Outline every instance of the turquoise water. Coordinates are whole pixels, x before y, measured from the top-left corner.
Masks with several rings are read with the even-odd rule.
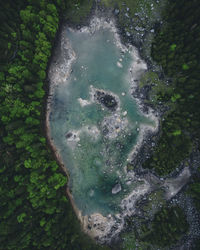
[[[83,215],[98,212],[104,215],[117,213],[120,210],[119,203],[138,183],[127,184],[128,179],[124,170],[127,163],[127,157],[133,147],[137,142],[138,136],[138,128],[140,124],[148,124],[153,125],[153,122],[142,115],[139,111],[136,103],[129,93],[130,85],[130,81],[128,72],[133,59],[128,51],[123,53],[120,48],[115,45],[115,41],[114,34],[108,29],[101,28],[92,35],[85,32],[74,31],[67,29],[66,34],[72,48],[76,54],[76,59],[73,63],[70,77],[64,84],[60,84],[54,91],[50,118],[51,136],[70,174],[70,181],[69,185],[75,202],[77,206],[83,213]],[[95,88],[109,93],[115,97],[120,99],[120,108],[116,111],[112,111],[97,102],[91,100],[91,85]],[[114,136],[109,137],[105,132],[105,126],[102,125],[105,117],[109,118],[113,124],[112,129],[116,131]],[[77,142],[73,142],[65,135],[76,132],[79,138]],[[112,194],[113,187],[119,183],[121,186],[121,191],[116,194]],[[79,98],[87,100],[89,104],[85,106],[80,105]],[[118,67],[117,63],[121,57],[122,67]],[[89,132],[94,128],[94,133]]]

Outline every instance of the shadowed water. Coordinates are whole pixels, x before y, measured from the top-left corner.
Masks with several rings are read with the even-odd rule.
[[[76,59],[71,66],[71,73],[68,79],[64,83],[60,84],[55,88],[52,99],[50,122],[51,136],[58,151],[62,159],[70,174],[70,188],[76,205],[82,211],[83,215],[87,214],[98,213],[105,215],[114,214],[120,210],[120,203],[122,199],[141,183],[138,181],[131,182],[124,169],[127,164],[128,155],[136,144],[139,136],[139,129],[141,124],[155,125],[151,120],[140,113],[137,105],[130,93],[130,73],[129,71],[134,59],[129,51],[123,51],[120,47],[116,45],[116,39],[112,31],[105,28],[101,28],[93,34],[86,32],[74,31],[70,29],[66,29],[66,35],[71,46],[76,55]],[[97,90],[113,97],[117,103],[116,109],[110,109],[95,99],[94,96]]]

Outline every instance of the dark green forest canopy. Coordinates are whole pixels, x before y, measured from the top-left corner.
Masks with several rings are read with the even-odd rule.
[[[43,126],[44,116],[45,82],[47,66],[58,27],[66,8],[66,1],[35,1],[1,1],[0,6],[0,48],[1,62],[0,67],[1,71],[0,76],[1,83],[0,88],[0,115],[1,119],[0,128],[0,153],[1,157],[0,182],[1,200],[0,249],[50,249],[95,249],[100,249],[93,242],[80,232],[80,226],[65,195],[66,178],[60,171],[47,146]]]
[[[165,75],[170,78],[171,82],[168,87],[174,90],[169,93],[158,93],[158,101],[164,103],[168,102],[173,107],[166,114],[162,122],[162,133],[156,149],[151,158],[145,162],[144,166],[148,168],[154,168],[156,172],[161,175],[169,174],[173,170],[187,157],[196,146],[196,142],[200,140],[200,129],[199,125],[200,117],[200,100],[199,96],[200,88],[200,66],[199,62],[200,58],[200,21],[199,17],[200,11],[200,7],[199,2],[195,0],[189,1],[182,0],[180,1],[170,1],[163,15],[164,23],[157,31],[154,42],[152,46],[152,57],[158,64],[162,65]]]
[[[65,195],[66,183],[66,178],[60,171],[47,145],[44,130],[44,113],[46,82],[46,73],[58,29],[66,12],[69,19],[71,14],[70,7],[76,15],[79,9],[87,8],[81,15],[88,14],[92,6],[91,1],[77,1],[73,6],[73,1],[55,0],[46,1],[42,0],[17,1],[0,1],[0,120],[0,191],[1,195],[0,214],[0,249],[88,249],[107,249],[97,246],[80,231],[80,226]],[[200,8],[199,1],[195,0],[188,1],[184,0],[174,1],[170,0],[167,10],[163,15],[165,21],[162,27],[157,29],[155,40],[152,47],[152,57],[157,63],[162,65],[164,72],[171,80],[170,86],[173,90],[173,96],[168,93],[158,93],[158,100],[164,103],[171,102],[174,108],[167,113],[162,124],[162,132],[156,149],[151,158],[145,162],[144,167],[153,169],[159,174],[164,175],[168,174],[179,165],[199,142],[200,132],[200,100],[199,96],[200,86],[200,18]],[[200,190],[198,174],[190,188],[189,194],[195,198],[198,209]],[[157,228],[153,226],[151,235],[155,235]],[[80,16],[73,15],[75,19],[81,20]],[[158,219],[155,215],[155,225]],[[144,239],[148,241],[148,236]]]
[[[170,0],[163,14],[163,25],[156,29],[156,33],[151,52],[154,60],[162,66],[166,77],[169,77],[170,81],[167,88],[173,91],[161,92],[157,94],[158,102],[165,103],[171,108],[167,111],[161,124],[162,129],[158,144],[150,159],[145,162],[143,166],[147,168],[154,169],[157,174],[164,175],[171,173],[176,168],[193,152],[199,151],[200,127],[199,128],[200,114],[200,97],[199,99],[200,88],[200,21],[199,17],[200,13],[200,6],[198,0],[187,1],[183,0],[179,1],[174,1]],[[187,192],[194,200],[197,209],[200,211],[199,199],[200,193],[200,174],[198,169],[197,172],[193,178]],[[153,237],[157,230],[156,225],[156,215],[151,225],[154,229],[148,241],[157,240],[159,244],[159,239]],[[192,249],[198,249],[199,241],[197,240]],[[166,239],[171,243],[170,233],[166,235]],[[160,243],[165,243],[161,239]],[[174,226],[178,229],[180,226]]]
[[[179,1],[174,1],[170,0],[163,14],[163,25],[156,29],[156,34],[151,51],[153,59],[163,68],[166,77],[169,77],[168,89],[173,89],[169,91],[157,93],[158,102],[166,104],[170,107],[162,119],[161,128],[161,134],[156,148],[151,157],[145,162],[143,166],[154,170],[159,175],[165,175],[170,173],[189,157],[192,151],[194,153],[199,150],[200,129],[199,125],[200,119],[200,97],[199,99],[200,88],[200,21],[199,17],[200,13],[200,6],[198,0],[187,1],[183,0]],[[168,224],[164,226],[158,225],[163,221],[156,214],[150,226],[153,231],[146,235],[145,240],[161,246],[168,242],[168,244],[173,242],[170,231],[171,230],[177,233],[177,237],[180,232],[177,228],[186,230],[187,226],[185,222],[182,226],[175,223],[173,227]],[[190,184],[187,192],[194,200],[197,209],[200,211],[199,199],[200,191],[199,180],[200,182],[200,174],[198,169]],[[192,249],[198,249],[199,243],[198,239]],[[160,238],[162,231],[165,238]],[[179,216],[183,216],[181,211],[179,211]],[[169,226],[171,229],[164,233]],[[158,213],[162,214],[163,210]]]
[[[184,233],[188,230],[188,225],[183,212],[179,207],[172,207],[168,208],[162,208],[161,211],[157,212],[155,215],[153,222],[149,225],[143,225],[142,232],[141,240],[144,241],[148,242],[159,247],[165,247],[171,245],[177,241],[182,235]]]

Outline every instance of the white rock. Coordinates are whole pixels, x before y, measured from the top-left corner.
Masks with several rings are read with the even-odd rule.
[[[120,68],[123,68],[123,65],[119,62],[117,62],[117,66]]]
[[[120,192],[121,190],[122,189],[120,184],[119,183],[115,185],[112,189],[112,194],[116,194]]]

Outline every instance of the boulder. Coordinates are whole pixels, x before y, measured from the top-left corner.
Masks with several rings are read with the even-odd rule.
[[[116,194],[120,192],[122,188],[121,187],[121,183],[120,185],[119,183],[115,185],[112,189],[112,194]]]
[[[118,15],[120,11],[118,10],[120,9],[115,9],[114,12],[115,15]]]

